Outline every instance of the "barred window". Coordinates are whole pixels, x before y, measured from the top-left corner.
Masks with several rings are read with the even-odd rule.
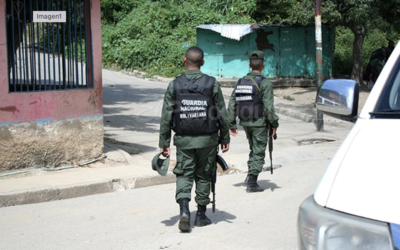
[[[9,92],[30,92],[88,88],[93,88],[93,73],[92,48],[90,14],[90,0],[6,0],[7,38],[7,53],[9,88]],[[66,22],[33,22],[33,11],[66,11]]]

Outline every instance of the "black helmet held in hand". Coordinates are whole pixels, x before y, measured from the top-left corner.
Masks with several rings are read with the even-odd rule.
[[[229,170],[227,169],[229,168],[225,160],[218,154],[217,154],[216,158],[216,162],[220,165],[223,171]]]
[[[152,161],[152,168],[153,170],[158,172],[160,175],[165,176],[166,176],[168,171],[170,159],[170,157],[165,158],[165,157],[162,156],[162,153],[159,153],[155,155]],[[161,155],[161,159],[160,157]]]

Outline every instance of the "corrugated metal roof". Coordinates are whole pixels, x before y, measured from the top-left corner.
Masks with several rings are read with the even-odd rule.
[[[211,30],[219,33],[224,37],[240,41],[242,37],[254,31],[252,29],[250,24],[207,24],[205,25],[200,25],[195,28],[197,28]]]
[[[200,25],[196,27],[202,29],[211,30],[221,34],[221,36],[231,39],[237,40],[240,41],[242,37],[253,32],[255,30],[267,27],[307,27],[299,24],[285,23],[275,24],[265,23],[263,24],[210,24]],[[312,25],[306,25],[309,26],[314,26]]]

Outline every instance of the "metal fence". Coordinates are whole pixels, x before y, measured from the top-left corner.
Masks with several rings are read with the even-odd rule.
[[[70,89],[93,88],[93,73],[92,48],[90,14],[90,0],[6,0],[6,10],[8,70],[9,92],[31,92]],[[33,11],[66,11],[66,23],[33,22]]]

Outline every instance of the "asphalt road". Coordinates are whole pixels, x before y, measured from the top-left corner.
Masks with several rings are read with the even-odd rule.
[[[133,155],[136,164],[142,164],[146,167],[158,150],[158,133],[163,97],[167,86],[167,82],[157,82],[124,75],[118,72],[103,70],[103,91],[104,135],[106,139],[117,142],[138,150],[140,154]],[[315,124],[292,118],[279,114],[280,120],[280,126],[278,130],[278,140],[274,142],[274,163],[278,165],[290,161],[295,161],[299,159],[310,158],[314,159],[320,157],[320,152],[313,150],[307,150],[299,145],[311,144],[317,146],[329,141],[339,141],[345,137],[352,126],[350,123],[326,124],[324,132],[316,132]],[[230,151],[223,155],[225,160],[231,165],[241,170],[245,170],[248,154],[248,144],[243,130],[239,125],[239,136],[231,138],[231,146]],[[226,105],[232,88],[222,88],[226,98]],[[171,146],[171,158],[175,159],[175,147]],[[275,103],[280,101],[275,97]]]
[[[1,228],[0,249],[151,249],[272,249],[296,249],[296,225],[297,211],[301,202],[312,193],[328,162],[328,159],[306,159],[286,164],[271,176],[269,172],[263,172],[259,179],[260,186],[267,189],[261,193],[246,194],[243,183],[244,174],[232,174],[218,177],[216,200],[216,212],[212,213],[210,205],[207,214],[214,224],[201,228],[195,228],[189,233],[180,233],[178,228],[179,208],[174,199],[175,184],[168,184],[98,195],[44,203],[1,208],[0,222]],[[190,203],[192,225],[195,215],[195,203]],[[333,147],[321,147],[327,150]]]
[[[243,182],[246,174],[240,171],[218,176],[216,199],[216,212],[212,213],[210,205],[207,214],[214,224],[201,228],[193,228],[190,233],[180,233],[178,229],[179,207],[174,200],[175,184],[167,184],[71,199],[42,203],[0,208],[0,249],[52,249],[214,249],[254,249],[289,250],[296,249],[297,234],[296,229],[297,211],[302,201],[313,193],[330,160],[351,128],[350,124],[325,125],[325,132],[316,132],[315,124],[280,115],[280,127],[278,131],[278,140],[274,142],[273,163],[280,166],[272,175],[268,172],[262,172],[259,178],[259,185],[267,190],[263,192],[247,194]],[[104,103],[105,137],[149,148],[140,154],[146,160],[151,159],[157,149],[157,133],[159,118],[160,97],[164,93],[166,84],[135,79],[111,73],[103,74],[104,82]],[[238,137],[232,138],[230,151],[224,155],[234,168],[244,170],[247,159],[248,147],[244,133],[241,129]],[[196,208],[193,201],[190,206],[193,225]],[[269,165],[268,156],[265,165]]]

